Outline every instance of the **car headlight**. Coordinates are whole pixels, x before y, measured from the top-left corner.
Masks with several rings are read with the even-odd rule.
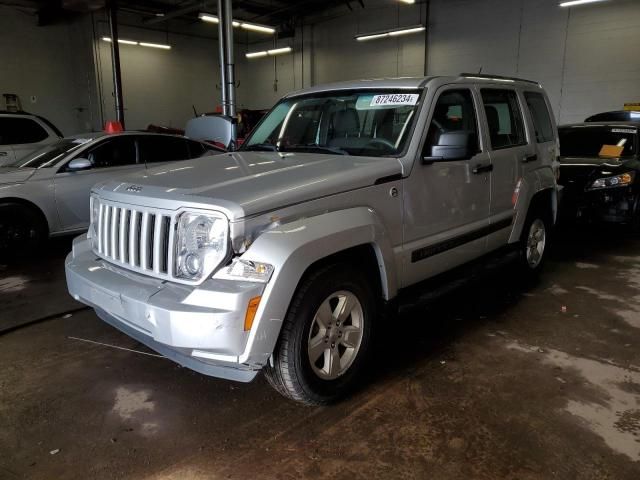
[[[228,223],[226,218],[218,215],[186,212],[181,214],[178,221],[175,270],[178,277],[190,280],[198,280],[206,273],[212,272],[226,257],[228,245]]]
[[[635,176],[635,172],[629,172],[615,176],[600,178],[597,179],[587,188],[592,189],[599,189],[617,187],[622,187],[630,185],[633,181]]]
[[[236,258],[231,264],[222,268],[215,274],[213,278],[220,279],[266,283],[269,281],[274,270],[273,266],[269,264]]]
[[[88,231],[88,238],[94,239],[97,243],[97,234],[99,217],[100,205],[99,201],[95,197],[91,196],[90,199],[90,225]]]

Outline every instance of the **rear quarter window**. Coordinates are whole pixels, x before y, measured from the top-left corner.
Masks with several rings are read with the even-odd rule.
[[[534,126],[537,143],[542,143],[549,142],[554,140],[554,132],[553,123],[544,97],[542,94],[535,92],[525,92],[524,95]]]

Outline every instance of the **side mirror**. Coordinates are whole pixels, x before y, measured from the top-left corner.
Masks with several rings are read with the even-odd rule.
[[[470,159],[477,151],[478,147],[477,140],[477,133],[465,130],[460,131],[444,132],[440,134],[437,145],[432,146],[428,156],[423,156],[423,163],[428,164],[438,161],[453,161]]]
[[[185,130],[185,136],[191,139],[222,144],[228,150],[234,149],[235,143],[235,127],[234,120],[229,117],[221,115],[213,115],[211,116],[202,116],[194,118],[188,121]]]
[[[74,159],[67,165],[66,169],[69,171],[79,171],[88,170],[94,168],[92,163],[89,159],[80,157]]]

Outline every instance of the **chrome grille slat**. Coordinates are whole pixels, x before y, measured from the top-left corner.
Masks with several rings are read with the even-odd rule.
[[[162,215],[159,214],[155,216],[155,225],[153,225],[154,232],[153,237],[153,260],[152,264],[154,273],[161,273],[162,262],[161,258],[162,254],[162,243],[163,241],[161,233],[163,219]]]
[[[117,204],[94,197],[93,201],[98,203],[98,217],[96,221],[97,238],[96,253],[104,259],[132,270],[165,279],[172,278],[172,270],[175,215],[171,212],[158,211],[152,208],[140,207],[130,207],[126,205]]]
[[[151,216],[149,212],[143,212],[142,223],[140,239],[140,264],[143,269],[148,270],[149,268],[149,221]]]

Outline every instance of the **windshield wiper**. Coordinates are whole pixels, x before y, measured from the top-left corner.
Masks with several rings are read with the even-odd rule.
[[[292,151],[314,151],[327,153],[331,153],[343,155],[350,155],[347,151],[337,147],[324,146],[314,143],[309,144],[299,145],[288,145],[281,150]]]
[[[272,144],[266,143],[261,143],[259,144],[255,144],[247,146],[242,148],[242,150],[247,151],[276,151],[278,150],[276,146]]]

